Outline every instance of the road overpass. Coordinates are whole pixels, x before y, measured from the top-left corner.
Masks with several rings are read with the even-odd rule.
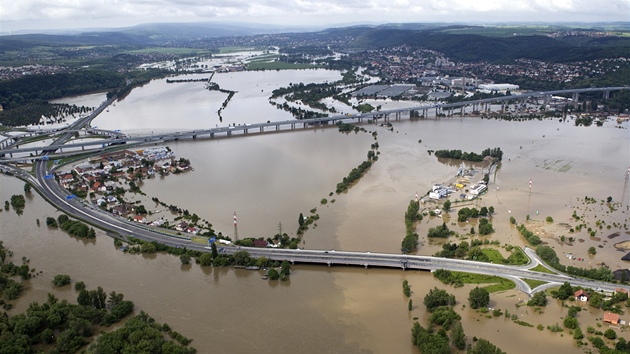
[[[61,152],[53,156],[65,156],[64,149],[71,154],[88,150],[95,152],[101,151],[109,146],[126,144],[131,145],[144,145],[162,143],[170,141],[187,140],[201,138],[212,138],[222,136],[242,135],[254,132],[259,133],[282,131],[333,125],[339,122],[353,123],[368,120],[379,121],[377,120],[389,121],[392,114],[396,120],[402,119],[402,113],[417,112],[422,112],[422,116],[426,116],[428,111],[447,112],[446,116],[451,116],[457,107],[464,115],[466,107],[471,106],[475,111],[477,107],[488,107],[492,103],[500,103],[504,106],[507,101],[516,101],[534,98],[543,98],[555,95],[578,95],[584,93],[603,92],[607,98],[609,92],[630,89],[630,86],[587,88],[534,92],[505,96],[443,104],[439,103],[365,113],[361,114],[337,115],[333,116],[300,120],[289,120],[219,127],[198,130],[146,135],[131,137],[115,134],[118,132],[102,131],[97,132],[108,136],[111,138],[63,144],[71,135],[67,134],[63,136],[64,139],[47,146],[40,146],[15,148],[13,143],[0,151],[0,162],[35,160],[42,157],[21,156],[13,159],[14,154],[18,155],[31,154],[41,154],[44,150],[51,154],[57,151]],[[76,130],[81,124],[85,125],[95,117],[94,113],[88,117],[84,118],[80,124],[74,123],[71,128]],[[102,105],[97,111],[101,112],[106,107]]]
[[[242,249],[247,251],[254,257],[264,256],[273,260],[287,260],[294,263],[309,263],[336,266],[340,265],[370,267],[383,267],[403,269],[433,270],[442,269],[500,276],[513,280],[517,284],[517,288],[529,294],[532,290],[522,279],[532,279],[557,284],[567,281],[574,285],[609,291],[614,291],[616,285],[604,282],[578,278],[565,275],[535,272],[527,269],[535,266],[539,261],[531,250],[525,250],[533,263],[527,266],[514,266],[441,258],[428,256],[324,250],[288,250],[284,249],[223,247],[222,252],[230,254]],[[110,214],[85,201],[74,198],[53,179],[47,177],[54,173],[56,165],[48,168],[48,160],[38,160],[35,165],[35,177],[21,169],[8,165],[0,165],[0,169],[32,184],[46,200],[67,214],[87,222],[99,228],[119,235],[124,238],[131,236],[145,241],[156,242],[175,247],[181,246],[200,251],[209,251],[207,247],[193,242],[188,238],[171,234],[166,230],[144,226]],[[282,125],[290,125],[294,130],[297,125],[310,125],[334,123],[340,121],[374,119],[377,115],[418,109],[413,107],[398,110],[375,112],[365,115],[327,117],[300,121],[271,122],[232,127],[222,127],[208,130],[165,134],[152,137],[150,141],[139,141],[133,139],[149,139],[149,137],[126,138],[114,140],[132,143],[161,142],[186,138],[195,139],[198,135],[222,133],[229,135],[236,130],[246,133],[251,129],[257,129],[262,132],[267,127],[274,127],[278,131]],[[68,133],[61,136],[57,141],[57,145],[40,147],[44,156],[49,156],[53,151],[72,144],[61,144],[72,135]],[[540,92],[539,95],[569,93],[577,90]],[[90,121],[82,120],[80,124],[75,124],[69,129],[80,129]],[[501,97],[508,100],[529,95]],[[593,89],[581,89],[576,92],[589,91]],[[457,104],[471,104],[468,100]],[[440,105],[422,106],[423,107],[441,107]],[[600,90],[612,90],[616,88],[601,88]]]

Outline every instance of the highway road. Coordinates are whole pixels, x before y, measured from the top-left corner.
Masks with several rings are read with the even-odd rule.
[[[112,144],[122,144],[137,145],[161,143],[171,141],[189,139],[194,139],[201,137],[230,136],[237,133],[246,134],[251,131],[260,133],[281,130],[287,127],[294,129],[299,126],[304,128],[334,124],[338,122],[358,122],[369,119],[412,111],[424,111],[433,109],[442,110],[489,103],[543,97],[564,94],[576,94],[588,92],[606,92],[630,89],[630,86],[590,88],[534,92],[530,92],[516,95],[506,96],[444,104],[439,103],[396,109],[377,111],[360,114],[338,115],[328,117],[299,120],[290,120],[220,127],[198,130],[156,134],[131,137],[110,135],[111,139],[101,139],[97,141],[87,141],[66,144],[62,143],[73,135],[68,133],[47,147],[33,147],[13,148],[14,144],[3,148],[0,152],[0,162],[12,160],[5,155],[39,153],[44,149],[57,150],[64,149],[68,150],[80,148],[91,148],[97,151]],[[68,129],[73,131],[84,126],[96,117],[98,113],[102,112],[110,101],[106,101],[96,111],[74,123]],[[65,154],[57,154],[56,157],[62,156]]]
[[[254,257],[264,256],[273,260],[287,260],[294,263],[309,263],[335,266],[339,265],[427,270],[432,271],[439,269],[500,276],[513,280],[521,291],[531,295],[532,289],[521,279],[531,279],[544,281],[550,284],[560,284],[567,281],[575,285],[614,292],[615,284],[572,277],[566,275],[545,273],[528,270],[541,263],[533,250],[526,248],[526,253],[532,261],[527,266],[514,266],[416,255],[337,251],[333,250],[293,250],[270,248],[248,248],[220,246],[222,253],[231,254],[240,250],[246,250]],[[52,178],[56,166],[48,167],[48,161],[42,159],[35,163],[35,177],[21,169],[8,165],[0,165],[0,169],[32,184],[46,200],[67,214],[90,223],[96,227],[119,235],[124,238],[130,236],[147,241],[153,241],[175,247],[184,247],[195,250],[209,252],[208,246],[191,242],[190,239],[168,234],[158,228],[148,227],[113,215],[85,201],[73,197]],[[44,148],[44,156],[51,154],[74,133],[69,132],[60,137],[53,145]],[[299,124],[305,123],[301,121],[288,121],[284,122],[264,123],[235,127],[241,129],[255,129],[261,127],[288,123]],[[154,141],[160,141],[187,136],[192,137],[195,132],[158,135]],[[94,116],[89,119],[83,119],[67,129],[74,130],[83,128]],[[230,130],[227,126],[213,130],[214,132]],[[358,117],[343,116],[335,119],[357,119]],[[574,90],[554,91],[556,94],[576,91]],[[321,122],[329,121],[334,118],[316,119]],[[106,106],[100,106],[100,112]],[[592,89],[580,89],[588,91]]]
[[[321,264],[328,266],[351,266],[396,268],[406,270],[420,270],[433,271],[438,269],[500,276],[514,281],[520,291],[530,295],[537,290],[530,287],[523,279],[531,279],[549,282],[540,288],[561,284],[566,281],[574,285],[613,292],[617,285],[615,284],[579,278],[561,274],[543,273],[529,270],[542,262],[532,249],[526,248],[525,251],[532,261],[528,265],[516,266],[417,255],[362,252],[353,252],[333,250],[319,250],[263,248],[228,246],[219,244],[218,249],[225,254],[232,254],[240,250],[246,250],[253,257],[264,257],[280,261],[286,260],[295,263]],[[90,223],[99,228],[118,234],[123,237],[130,236],[147,241],[153,241],[173,247],[185,247],[192,250],[209,252],[209,246],[192,242],[188,239],[181,238],[161,232],[159,228],[148,227],[113,215],[76,198],[68,199],[68,193],[53,179],[43,177],[52,171],[46,171],[46,161],[39,161],[37,165],[37,179],[22,170],[11,170],[13,174],[32,183],[48,201],[67,214]],[[2,168],[7,171],[7,167]]]

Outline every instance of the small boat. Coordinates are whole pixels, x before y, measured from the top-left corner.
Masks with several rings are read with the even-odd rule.
[[[248,270],[257,270],[261,269],[257,266],[249,266],[244,269]]]

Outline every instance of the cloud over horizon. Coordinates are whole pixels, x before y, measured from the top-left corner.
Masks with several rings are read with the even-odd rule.
[[[280,25],[324,26],[347,23],[426,22],[504,22],[511,21],[534,22],[601,22],[628,21],[630,17],[630,0],[606,0],[602,1],[582,0],[412,0],[348,0],[341,3],[336,0],[209,0],[17,0],[0,2],[0,31],[11,31],[33,29],[63,29],[97,27],[123,27],[142,23],[161,22],[197,22],[202,21],[245,22]]]

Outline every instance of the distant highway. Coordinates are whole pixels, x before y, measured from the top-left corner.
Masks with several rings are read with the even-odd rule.
[[[185,131],[129,137],[122,135],[114,135],[118,132],[106,133],[111,138],[97,140],[63,144],[72,135],[68,133],[49,146],[14,148],[15,143],[0,150],[0,162],[7,162],[37,159],[39,157],[23,157],[24,154],[33,153],[37,154],[43,151],[62,151],[54,155],[59,157],[68,154],[84,153],[86,148],[96,152],[113,145],[125,144],[132,145],[143,145],[161,143],[171,141],[204,138],[213,138],[217,136],[231,136],[236,133],[240,135],[252,132],[264,133],[289,129],[304,128],[332,125],[338,122],[361,122],[365,120],[388,120],[389,115],[399,115],[404,112],[436,110],[441,111],[499,102],[545,97],[564,94],[576,94],[588,92],[607,92],[630,89],[630,86],[589,88],[534,92],[513,95],[443,104],[439,103],[403,108],[370,112],[361,114],[336,115],[327,117],[298,120],[290,120],[219,127],[189,131]],[[82,119],[67,129],[74,130],[89,122],[106,107],[105,102],[99,108],[89,116]],[[64,148],[73,152],[63,153]],[[14,154],[22,156],[20,157],[12,158]]]

